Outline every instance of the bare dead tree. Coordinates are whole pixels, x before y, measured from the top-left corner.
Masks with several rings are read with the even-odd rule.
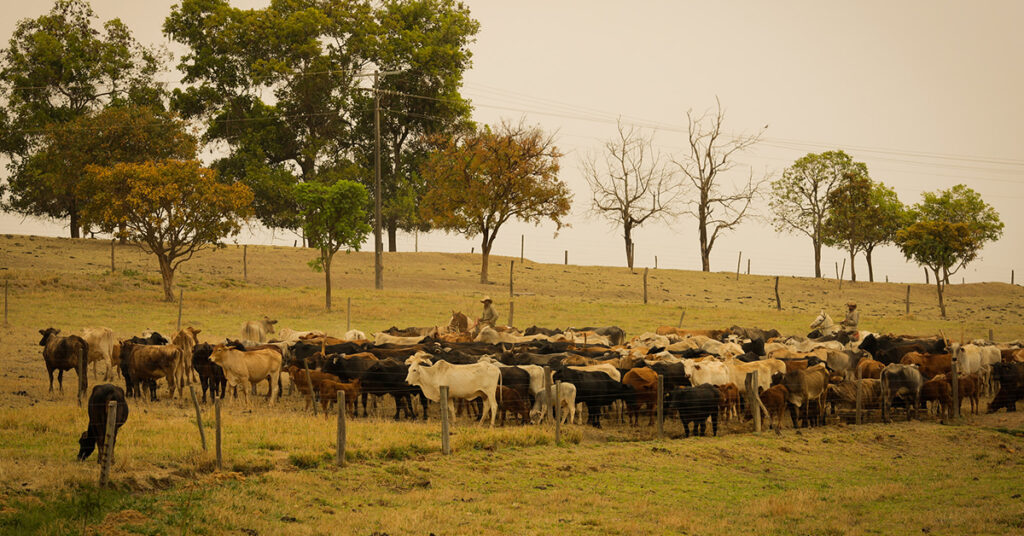
[[[745,184],[731,193],[723,192],[720,182],[724,179],[722,175],[737,166],[736,156],[758,142],[765,129],[753,135],[730,136],[722,131],[725,115],[720,103],[716,98],[717,107],[713,117],[709,110],[696,118],[691,110],[687,112],[689,153],[681,160],[673,160],[685,177],[684,183],[695,190],[695,198],[689,201],[685,213],[697,218],[703,272],[710,272],[710,254],[719,235],[735,228],[746,218],[753,199],[767,177],[755,182],[752,169]]]
[[[649,136],[631,126],[624,126],[620,118],[618,122],[618,138],[607,141],[604,145],[603,161],[595,154],[580,162],[581,170],[592,192],[591,211],[623,229],[627,264],[631,271],[634,266],[634,244],[632,238],[633,231],[648,221],[667,218],[675,216],[672,210],[679,194],[678,182],[674,180],[674,174],[660,154],[653,150],[653,135]]]

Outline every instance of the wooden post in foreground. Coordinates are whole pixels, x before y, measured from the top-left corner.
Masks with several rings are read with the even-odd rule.
[[[181,329],[182,305],[183,303],[183,289],[179,289],[179,307],[177,323],[177,330],[180,331]]]
[[[201,412],[199,404],[194,385],[189,385],[189,387],[196,414],[197,424],[201,440],[202,449],[207,452],[207,445],[205,436],[205,432],[203,428],[202,421]]]
[[[336,462],[339,467],[343,467],[345,463],[346,438],[346,413],[345,392],[340,389],[337,393],[338,420],[337,422],[337,449]]]
[[[107,417],[104,446],[101,453],[101,471],[99,481],[100,486],[106,486],[109,482],[109,477],[110,467],[112,464],[114,455],[117,409],[117,400],[111,400],[107,406]]]
[[[443,455],[450,455],[449,430],[449,386],[440,386],[440,403],[442,431],[441,430],[442,450]]]
[[[958,358],[959,350],[952,356],[951,367],[952,408],[949,417],[953,419],[960,419],[960,405],[961,403],[959,395],[959,369]]]
[[[779,282],[779,276],[776,276],[775,281],[775,286],[774,286],[776,302],[777,310],[781,310],[781,303],[779,294],[778,290]]]
[[[910,313],[910,298],[911,286],[907,284],[907,287],[905,305],[906,314],[909,315]]]
[[[648,303],[648,268],[645,267],[643,274],[643,303],[646,304]]]
[[[215,443],[216,459],[218,471],[223,470],[222,458],[221,409],[221,400],[216,398],[215,403]]]
[[[856,414],[855,421],[857,425],[863,424],[862,389],[862,372],[859,367],[856,371]]]
[[[562,417],[562,413],[560,401],[558,397],[559,394],[561,381],[555,382],[554,391],[554,408],[555,440],[555,444],[558,445],[561,443],[561,429],[560,431]]]
[[[760,433],[762,432],[762,416],[760,408],[760,402],[758,389],[759,383],[759,371],[755,369],[752,373],[751,389],[753,394],[754,405],[753,408],[755,432]]]
[[[657,430],[659,439],[663,439],[664,435],[664,376],[658,373],[657,390]]]

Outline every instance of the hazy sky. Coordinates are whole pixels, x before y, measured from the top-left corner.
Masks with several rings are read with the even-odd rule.
[[[563,152],[562,177],[576,194],[570,228],[554,235],[554,226],[509,225],[500,231],[494,253],[519,255],[520,235],[526,234],[526,257],[543,262],[560,262],[566,249],[572,263],[625,265],[621,231],[588,215],[589,191],[579,171],[579,159],[599,152],[604,141],[615,135],[616,117],[655,132],[656,144],[665,155],[684,155],[687,109],[702,112],[720,100],[726,112],[726,130],[751,133],[768,124],[762,143],[739,160],[750,167],[736,170],[740,181],[750,169],[776,176],[802,154],[840,148],[867,164],[872,178],[893,187],[905,204],[919,201],[921,193],[964,183],[978,191],[1000,214],[1006,225],[1003,240],[988,247],[964,275],[968,281],[1008,281],[1011,268],[1024,268],[1024,254],[1018,234],[1024,226],[1024,160],[1020,148],[1024,126],[1023,2],[1012,1],[958,2],[662,2],[491,0],[466,2],[482,26],[473,50],[473,69],[466,74],[464,94],[473,101],[478,122],[524,119],[556,133]],[[751,259],[754,274],[814,275],[809,238],[776,234],[766,222],[752,219],[737,231],[719,239],[712,254],[712,270],[735,270],[738,250]],[[675,268],[700,269],[695,220],[683,216],[671,223],[646,226],[635,234],[637,264]],[[92,1],[100,19],[120,17],[143,43],[167,43],[159,28],[174,1]],[[923,281],[923,271],[890,246],[874,253],[877,280]],[[17,20],[49,11],[50,3],[3,0],[0,36],[5,45]],[[48,223],[0,214],[0,232],[23,232],[67,236],[66,222]],[[419,237],[420,250],[467,251],[479,242],[433,232]],[[238,238],[243,242],[291,244],[295,235],[253,230]],[[829,249],[822,255],[825,274],[844,253]],[[399,250],[412,250],[413,237],[400,234]],[[235,1],[234,6],[259,7],[267,2]],[[858,278],[867,279],[866,265],[858,259]],[[765,216],[769,214],[763,201],[755,208]]]

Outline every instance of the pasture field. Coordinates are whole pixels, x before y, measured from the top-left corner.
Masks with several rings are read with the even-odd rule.
[[[178,304],[164,303],[154,260],[129,247],[116,249],[116,272],[109,272],[110,242],[0,235],[0,281],[10,281],[10,325],[0,327],[4,371],[0,378],[0,534],[502,534],[517,533],[596,534],[1011,534],[1024,532],[1024,412],[966,417],[962,424],[946,425],[930,420],[795,430],[754,435],[749,424],[725,424],[718,438],[682,439],[678,421],[666,421],[667,440],[656,440],[653,429],[609,423],[604,430],[568,425],[562,445],[554,445],[551,426],[486,428],[462,419],[454,425],[451,457],[442,456],[436,407],[427,423],[363,417],[348,422],[347,467],[333,466],[336,416],[314,418],[294,395],[270,410],[262,400],[251,409],[229,400],[224,407],[224,471],[216,470],[212,449],[212,405],[202,409],[211,452],[201,450],[190,401],[169,400],[162,386],[158,403],[131,402],[131,415],[119,435],[111,489],[96,489],[96,461],[76,462],[77,440],[88,419],[75,402],[75,374],[69,371],[65,396],[49,395],[37,330],[53,325],[71,333],[89,325],[105,325],[123,337],[151,327],[166,334],[175,328]],[[939,320],[932,286],[912,285],[910,316],[903,314],[906,285],[855,283],[785,277],[780,282],[783,311],[774,310],[774,277],[654,270],[649,273],[649,305],[641,304],[641,274],[618,268],[544,265],[516,259],[516,326],[619,325],[631,335],[678,322],[680,311],[686,309],[684,327],[760,326],[800,334],[821,307],[841,318],[843,302],[859,302],[865,330],[983,338],[991,328],[999,341],[1024,337],[1023,289],[1000,283],[952,285],[947,290],[949,320]],[[354,253],[335,257],[335,311],[323,310],[323,277],[306,267],[313,253],[296,248],[248,247],[248,281],[242,281],[241,247],[201,253],[180,270],[176,283],[185,290],[182,324],[200,328],[203,341],[237,335],[242,322],[267,313],[285,327],[341,332],[346,327],[345,299],[352,298],[352,327],[364,330],[445,323],[453,309],[478,315],[481,294],[494,296],[502,321],[508,320],[508,257],[492,258],[492,285],[478,284],[479,255],[385,253],[385,292],[373,291],[373,253]]]

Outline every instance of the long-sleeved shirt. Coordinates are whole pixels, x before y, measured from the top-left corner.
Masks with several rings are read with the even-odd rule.
[[[845,318],[841,324],[842,327],[848,330],[855,330],[858,328],[859,320],[859,311],[855,309],[848,312]]]
[[[480,324],[486,324],[492,326],[492,327],[496,325],[498,318],[498,314],[494,308],[492,304],[489,303],[484,305],[483,314],[480,319]]]

